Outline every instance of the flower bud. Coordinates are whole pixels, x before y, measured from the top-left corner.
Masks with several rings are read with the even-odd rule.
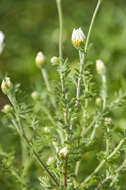
[[[99,107],[101,107],[102,103],[102,99],[99,97],[97,98],[96,99],[96,105]]]
[[[53,56],[50,61],[52,61],[50,62],[54,65],[57,65],[59,62],[59,58],[55,56]]]
[[[108,117],[106,117],[104,121],[105,125],[106,127],[107,125],[107,127],[112,125],[112,119]]]
[[[50,165],[54,163],[54,157],[49,157],[47,161],[47,165]]]
[[[104,64],[102,60],[97,60],[96,63],[96,69],[98,74],[103,75],[105,74],[105,68]]]
[[[46,134],[50,134],[50,131],[49,127],[44,127],[44,133]]]
[[[37,91],[33,91],[35,92],[32,92],[31,96],[33,100],[38,100],[40,96],[40,95]]]
[[[46,59],[43,53],[42,52],[38,52],[36,57],[35,60],[37,67],[41,68],[45,63]]]
[[[4,104],[4,108],[3,106],[2,112],[6,113],[10,113],[12,111],[12,107],[8,104],[6,104],[5,106]]]
[[[59,158],[64,159],[67,157],[68,153],[68,149],[69,148],[65,147],[60,150],[58,156],[59,154]]]
[[[84,44],[85,38],[85,36],[81,28],[77,29],[73,29],[72,38],[72,44],[77,48]]]
[[[7,95],[10,90],[11,90],[13,86],[12,82],[11,82],[9,77],[4,77],[6,78],[2,81],[1,85],[1,89],[3,93]]]

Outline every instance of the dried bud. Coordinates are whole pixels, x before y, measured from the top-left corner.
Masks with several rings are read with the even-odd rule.
[[[33,100],[38,100],[40,96],[40,95],[37,91],[33,91],[35,92],[32,92],[31,96]]]
[[[12,82],[11,82],[9,77],[4,77],[6,78],[2,81],[1,86],[2,92],[7,95],[10,90],[11,90],[13,86]]]
[[[57,65],[59,62],[59,58],[55,56],[53,56],[50,61],[52,61],[50,62],[54,65]]]
[[[104,123],[105,123],[105,127],[106,125],[107,127],[112,125],[112,119],[108,117],[106,117]]]
[[[72,38],[72,44],[77,48],[84,44],[85,40],[85,36],[81,28],[77,29],[73,29]]]
[[[101,107],[102,103],[102,99],[99,97],[97,98],[96,99],[96,105],[99,107]]]
[[[12,107],[8,104],[6,104],[5,106],[4,104],[4,108],[3,106],[2,112],[6,113],[10,113],[12,111]]]
[[[67,157],[68,153],[68,149],[69,148],[65,147],[60,150],[58,156],[59,154],[59,158],[64,159]]]
[[[47,165],[50,165],[54,163],[54,157],[49,157],[47,161]]]
[[[43,53],[42,52],[38,52],[36,57],[35,60],[37,67],[41,68],[45,63],[46,61],[46,59]]]
[[[97,60],[96,63],[96,69],[98,73],[98,74],[103,75],[105,74],[105,68],[104,64],[102,60]]]

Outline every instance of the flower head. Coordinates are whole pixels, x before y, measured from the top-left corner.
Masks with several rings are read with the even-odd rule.
[[[79,47],[84,44],[85,38],[85,36],[81,28],[77,29],[73,29],[72,38],[72,44],[76,47],[78,48]]]
[[[13,85],[9,77],[4,77],[6,78],[2,81],[1,85],[1,89],[3,93],[7,95],[10,90],[12,89]]]
[[[105,68],[104,64],[102,60],[97,60],[96,63],[96,69],[98,73],[98,74],[103,75],[105,74]]]
[[[38,52],[36,57],[35,60],[36,64],[40,69],[45,63],[46,59],[43,53],[42,52]]]

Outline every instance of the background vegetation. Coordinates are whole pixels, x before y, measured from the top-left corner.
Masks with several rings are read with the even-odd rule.
[[[39,71],[35,66],[34,61],[36,54],[39,50],[43,51],[47,58],[46,68],[50,79],[53,80],[57,78],[54,66],[53,69],[50,62],[50,58],[55,55],[58,56],[58,21],[56,5],[54,0],[0,0],[0,29],[5,33],[5,47],[3,52],[0,56],[0,76],[1,80],[7,74],[17,83],[21,83],[21,88],[27,92],[31,93],[34,88],[38,89],[42,89],[44,84]],[[126,89],[126,45],[125,41],[126,37],[126,0],[104,0],[96,19],[95,26],[91,38],[91,42],[88,58],[90,61],[95,63],[95,60],[100,58],[104,61],[107,68],[108,90],[109,97],[112,98],[113,94],[120,89]],[[64,57],[68,57],[72,68],[78,67],[74,64],[78,61],[78,56],[75,49],[72,47],[71,40],[71,36],[73,28],[77,28],[81,26],[86,35],[96,2],[96,0],[63,0],[64,28],[64,42],[63,47]],[[17,134],[13,135],[11,129],[5,126],[1,122],[0,131],[0,140],[1,148],[6,152],[15,152],[17,160],[15,161],[15,165],[20,168],[19,164],[21,159],[21,145],[20,140]],[[126,105],[124,105],[123,109],[119,109],[112,113],[117,131],[126,128],[126,118],[125,120]],[[15,180],[8,177],[8,175],[0,170],[0,189],[7,190],[13,189],[15,190],[19,188],[13,185],[12,181]],[[32,183],[32,188],[29,183],[29,188],[39,189],[39,183],[36,179],[40,172],[37,166],[33,162],[29,169],[29,173]],[[0,95],[0,103],[1,109],[8,100],[2,93]],[[96,75],[95,64],[92,67],[92,72]],[[100,85],[99,79],[97,76],[95,78]],[[121,190],[125,190],[125,183]],[[115,139],[116,138],[116,131],[115,134]],[[96,162],[94,159],[94,165]]]

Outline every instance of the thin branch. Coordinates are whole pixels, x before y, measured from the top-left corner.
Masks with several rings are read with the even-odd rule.
[[[23,138],[29,147],[30,148],[32,148],[32,143],[30,142],[25,134],[25,133],[24,129],[20,120],[19,109],[18,105],[15,98],[11,97],[11,95],[7,97],[9,98],[9,99],[14,108],[15,112],[16,119],[18,123],[18,124],[12,120],[12,122],[17,130],[17,131],[21,138]],[[57,186],[59,186],[58,182],[57,181],[53,175],[51,173],[46,166],[46,164],[41,160],[39,156],[35,150],[33,150],[33,154],[36,159],[42,168],[46,170],[44,171],[46,171],[48,175]]]
[[[87,53],[88,46],[91,34],[94,22],[98,11],[101,4],[102,0],[98,0],[96,7],[94,11],[92,19],[90,25],[88,33],[86,40],[85,46],[84,50],[85,48],[85,53]]]
[[[64,186],[67,187],[67,164],[68,158],[65,159],[64,172]]]

